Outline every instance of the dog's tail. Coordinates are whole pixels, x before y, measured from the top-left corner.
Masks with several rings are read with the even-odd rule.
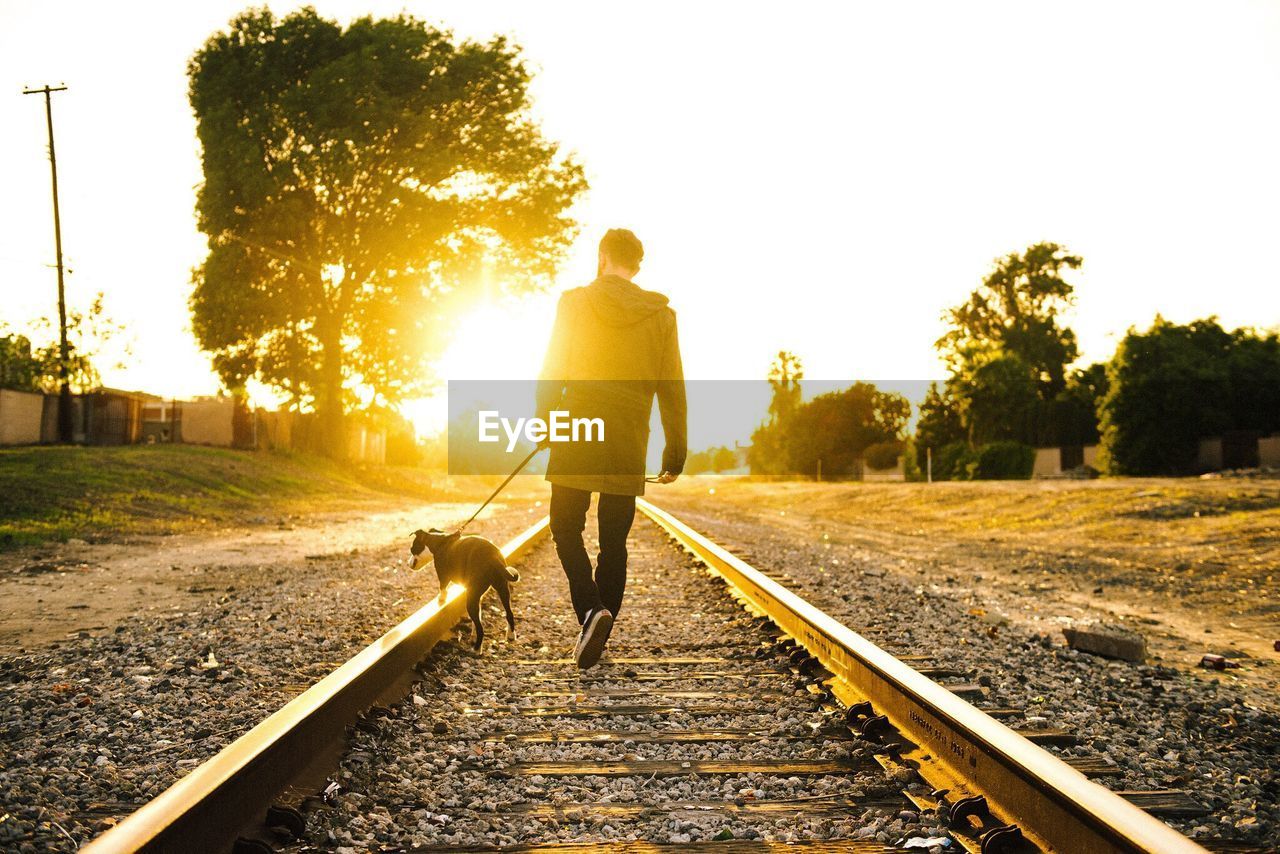
[[[520,573],[514,567],[506,566],[505,569],[509,579],[512,582],[518,582],[520,579]]]

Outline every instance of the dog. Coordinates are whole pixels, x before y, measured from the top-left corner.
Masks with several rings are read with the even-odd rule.
[[[457,532],[450,534],[433,528],[428,531],[416,530],[411,547],[411,567],[416,570],[426,563],[425,552],[430,551],[440,584],[438,600],[443,605],[450,582],[457,582],[466,588],[466,607],[474,628],[474,649],[480,652],[484,637],[484,631],[480,610],[480,603],[483,596],[491,587],[495,590],[505,610],[508,626],[508,641],[515,638],[515,621],[510,599],[510,584],[518,581],[520,577],[518,571],[507,565],[504,557],[497,546],[483,537],[471,535],[463,536]]]

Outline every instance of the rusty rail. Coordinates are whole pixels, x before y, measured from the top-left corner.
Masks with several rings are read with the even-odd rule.
[[[949,799],[983,796],[993,817],[1021,830],[1023,838],[1045,852],[1144,852],[1148,854],[1203,854],[1204,848],[1110,791],[1088,780],[1083,774],[910,667],[664,511],[642,499],[638,503],[639,509],[719,576],[754,610],[769,617],[836,677],[832,690],[846,706],[865,701],[917,747],[903,754],[936,790],[950,790]]]
[[[222,852],[230,849],[247,828],[261,825],[269,807],[294,780],[323,771],[322,765],[332,762],[345,737],[346,727],[371,706],[407,691],[414,667],[465,614],[464,588],[451,584],[443,604],[433,599],[369,646],[121,822],[81,850],[94,854],[143,851]],[[545,516],[501,549],[509,562],[527,553],[547,531],[548,520]]]

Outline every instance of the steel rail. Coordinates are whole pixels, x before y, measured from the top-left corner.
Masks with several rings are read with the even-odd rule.
[[[435,598],[328,675],[81,850],[93,854],[144,851],[220,852],[229,850],[246,829],[261,824],[268,806],[294,781],[332,758],[334,749],[341,744],[347,727],[372,705],[408,687],[413,667],[465,616],[465,588],[451,584],[442,603]],[[547,516],[504,545],[503,554],[510,563],[527,553],[549,529]]]
[[[1167,825],[1084,776],[1080,772],[918,672],[661,509],[640,498],[638,508],[736,590],[754,609],[766,615],[836,676],[835,693],[843,702],[867,700],[905,736],[921,747],[921,757],[930,760],[919,770],[934,786],[984,796],[994,816],[1021,829],[1026,839],[1045,851],[1066,853],[1141,852],[1148,854],[1181,854],[1206,850]]]

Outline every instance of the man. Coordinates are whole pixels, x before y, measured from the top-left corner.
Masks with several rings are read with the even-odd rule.
[[[598,277],[589,285],[562,294],[537,393],[537,414],[547,420],[552,410],[566,410],[571,418],[600,418],[604,425],[602,440],[552,443],[546,478],[551,483],[550,526],[557,551],[569,583],[571,599],[581,628],[574,656],[580,669],[596,665],[622,605],[627,559],[626,540],[634,518],[636,496],[643,494],[650,416],[655,395],[658,401],[665,442],[659,483],[672,483],[683,469],[686,455],[686,401],[675,314],[664,295],[640,288],[632,282],[643,259],[643,245],[630,230],[610,229],[599,243]],[[592,493],[599,493],[597,509],[600,548],[594,573],[582,538]]]

